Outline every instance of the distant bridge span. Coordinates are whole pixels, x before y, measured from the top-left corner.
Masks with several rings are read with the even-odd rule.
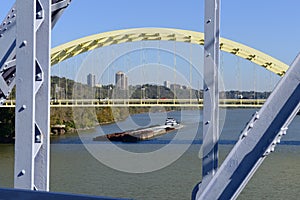
[[[186,30],[165,28],[138,28],[136,29],[127,29],[108,32],[92,35],[63,44],[52,49],[51,56],[51,65],[54,65],[67,59],[88,51],[94,50],[94,49],[115,44],[119,44],[128,42],[157,40],[185,42],[195,44],[204,45],[204,33]],[[288,65],[262,52],[247,46],[227,39],[221,38],[220,41],[220,49],[225,52],[227,52],[248,60],[280,76],[284,75],[288,68]]]
[[[55,100],[51,100],[50,107],[109,107],[203,107],[203,99],[143,99],[86,99],[59,99]],[[254,108],[261,107],[265,103],[266,99],[220,99],[219,106],[223,108]],[[15,107],[15,100],[6,100],[0,107]]]

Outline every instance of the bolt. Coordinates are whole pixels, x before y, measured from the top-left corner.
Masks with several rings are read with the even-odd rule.
[[[249,128],[253,128],[254,124],[252,123],[250,123],[249,126]]]
[[[212,54],[209,53],[205,56],[208,57]]]
[[[274,146],[272,147],[271,147],[270,151],[273,152],[274,152],[275,148]]]
[[[259,116],[258,112],[256,112],[255,117],[256,120],[260,118],[260,114]]]
[[[204,124],[206,125],[210,124],[210,121],[208,121]]]
[[[25,175],[26,171],[24,169],[20,171],[18,175],[18,177]]]
[[[245,137],[249,136],[248,135],[248,132],[247,131],[242,135]]]
[[[209,19],[205,22],[208,24],[213,20]]]
[[[282,130],[282,135],[286,135],[287,133],[285,129],[283,132]]]
[[[41,141],[41,135],[36,135],[35,139],[36,141],[36,143],[40,143]]]
[[[277,140],[277,144],[278,144],[282,141],[281,140],[279,137]]]
[[[205,87],[205,91],[209,91],[210,89],[208,86],[206,89]]]
[[[39,73],[36,75],[36,79],[39,81],[42,80],[42,76],[41,73]]]
[[[25,39],[20,46],[20,48],[25,47],[27,45],[27,41]]]
[[[36,15],[38,19],[42,18],[42,14],[40,10],[39,13],[38,11]]]
[[[24,110],[28,107],[26,105],[22,105],[22,109]]]

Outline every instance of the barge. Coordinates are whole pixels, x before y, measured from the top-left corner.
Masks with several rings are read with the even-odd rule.
[[[168,133],[182,128],[184,126],[180,124],[174,119],[172,118],[167,118],[165,124],[163,125],[158,125],[150,127],[135,130],[131,130],[122,132],[114,133],[100,136],[93,138],[93,141],[105,141],[110,140],[108,141],[128,142],[136,142],[145,140],[149,140],[154,138]]]

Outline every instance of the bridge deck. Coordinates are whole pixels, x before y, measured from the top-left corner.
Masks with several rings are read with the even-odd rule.
[[[51,100],[50,105],[52,107],[165,107],[169,106],[176,107],[203,107],[203,100],[191,99],[99,99],[59,99],[57,100]],[[243,108],[260,107],[265,103],[266,99],[220,99],[220,107],[232,108],[236,108],[243,107]],[[3,105],[0,105],[0,107],[15,107],[15,100],[6,100]]]

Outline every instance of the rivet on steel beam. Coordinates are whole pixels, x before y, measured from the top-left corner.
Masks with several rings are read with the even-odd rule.
[[[276,142],[277,142],[278,145],[281,141],[281,138],[278,138]]]
[[[209,53],[205,56],[208,57],[212,54]]]
[[[0,38],[3,37],[3,34],[0,34]]]
[[[18,175],[18,177],[25,175],[26,171],[24,169],[20,171]]]
[[[206,125],[210,124],[210,121],[206,121],[208,122],[205,122],[205,126]]]
[[[260,118],[260,114],[259,116],[258,112],[255,113],[255,118],[256,120]]]
[[[249,128],[253,128],[254,124],[252,123],[250,123],[249,126]]]
[[[41,135],[36,135],[35,140],[36,143],[40,143],[41,141]]]
[[[275,146],[272,146],[270,150],[272,152],[276,151],[275,150]]]
[[[287,133],[287,129],[281,129],[282,135],[286,135]]]
[[[248,132],[246,130],[243,135],[245,137],[249,136],[248,135]]]
[[[206,89],[205,87],[205,91],[209,91],[210,89],[208,86]]]
[[[42,79],[42,74],[40,73],[39,72],[36,76],[36,80],[39,81],[43,80]]]
[[[285,131],[283,131],[283,135],[286,135],[288,133]]]
[[[205,22],[208,24],[213,20],[209,19]]]
[[[20,109],[19,108],[19,112],[21,112],[25,110],[27,108],[26,105],[22,105]]]
[[[25,47],[27,45],[27,41],[25,39],[20,46],[20,48]]]
[[[42,18],[42,14],[40,10],[39,12],[37,12],[36,16],[38,19]]]

